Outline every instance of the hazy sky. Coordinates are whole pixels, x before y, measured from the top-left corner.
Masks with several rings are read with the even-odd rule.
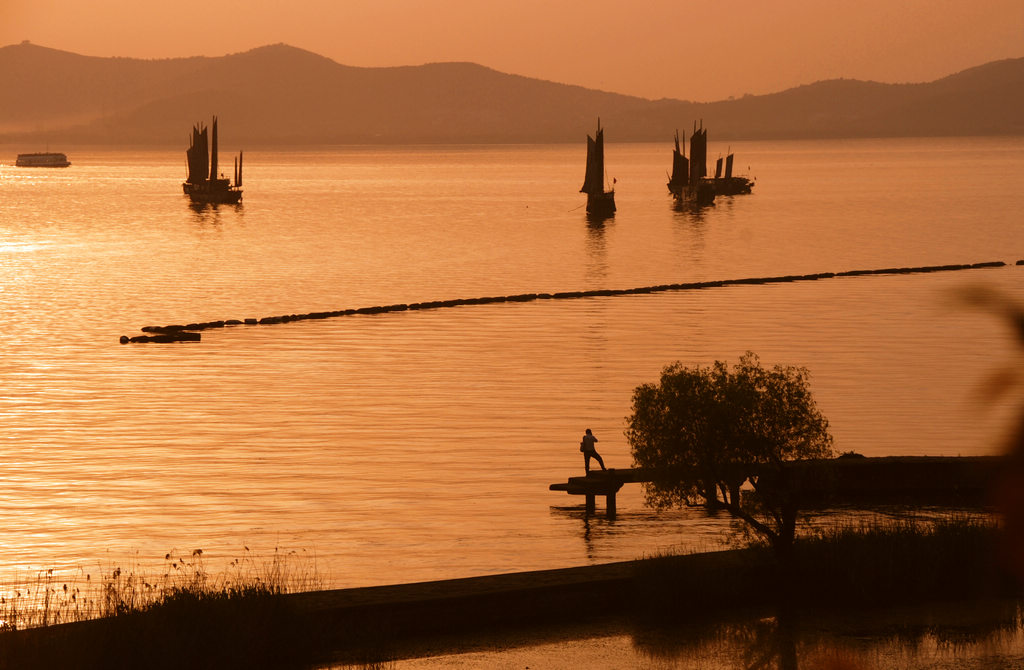
[[[1024,0],[614,0],[201,0],[0,0],[0,46],[29,40],[37,44],[88,55],[157,58],[198,55],[217,56],[282,42],[318,53],[344,64],[360,66],[412,65],[442,61],[473,61],[505,72],[651,98],[667,97],[703,101],[773,92],[823,79],[843,77],[890,82],[929,81],[988,61],[1024,56]]]

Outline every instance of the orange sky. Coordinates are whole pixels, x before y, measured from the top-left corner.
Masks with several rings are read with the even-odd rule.
[[[773,92],[823,79],[843,77],[890,82],[929,81],[991,60],[1024,56],[1024,0],[701,0],[389,0],[205,0],[201,2],[154,0],[0,0],[0,46],[29,40],[37,44],[88,55],[155,58],[197,55],[217,56],[279,42],[307,49],[345,64],[361,66],[409,65],[440,61],[472,61],[506,72],[652,98],[668,97],[702,101]]]

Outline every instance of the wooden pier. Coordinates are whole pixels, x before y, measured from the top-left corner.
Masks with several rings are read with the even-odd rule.
[[[1005,461],[1003,457],[995,456],[958,457],[897,456],[893,457],[842,457],[824,460],[794,461],[787,463],[787,481],[798,491],[804,507],[817,507],[841,505],[903,504],[928,504],[962,506],[983,506],[988,504],[991,487]],[[642,468],[591,471],[588,475],[569,477],[566,482],[550,484],[549,490],[586,496],[586,513],[595,513],[597,496],[605,496],[606,514],[611,519],[617,514],[616,496],[623,484],[650,481],[650,475]],[[761,486],[772,486],[774,472],[767,471],[761,475]],[[757,467],[752,465],[752,473],[757,474]]]
[[[609,518],[613,518],[616,514],[616,495],[625,483],[648,481],[645,471],[638,468],[629,469],[613,469],[592,471],[585,476],[569,477],[568,482],[551,484],[548,490],[557,491],[564,491],[572,495],[586,495],[586,512],[591,515],[595,512],[597,496],[604,496],[606,501],[606,513]]]

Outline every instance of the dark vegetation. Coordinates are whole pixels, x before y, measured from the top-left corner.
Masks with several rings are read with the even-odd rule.
[[[722,639],[747,650],[742,667],[787,670],[802,668],[873,668],[845,657],[834,640],[815,651],[813,641],[838,620],[840,629],[852,621],[865,639],[898,640],[912,650],[927,636],[956,646],[979,641],[994,633],[1012,633],[1020,629],[1022,587],[999,560],[1002,531],[983,517],[960,517],[932,525],[906,521],[830,529],[795,542],[791,568],[779,565],[776,552],[766,546],[749,550],[734,570],[715,575],[723,592],[710,592],[697,577],[688,574],[678,557],[665,557],[644,563],[639,581],[646,601],[634,620],[640,629],[635,642],[654,656],[679,657],[693,653],[694,648]]]
[[[724,510],[747,525],[781,555],[788,553],[794,540],[800,503],[800,483],[786,466],[789,462],[828,459],[834,454],[827,421],[818,409],[810,390],[808,370],[792,366],[763,367],[756,355],[749,351],[731,368],[721,360],[708,367],[687,367],[677,362],[664,368],[659,382],[640,385],[633,393],[632,413],[627,419],[626,435],[636,464],[651,475],[645,486],[647,502],[657,508],[699,503]]]
[[[888,607],[931,602],[1004,603],[1019,597],[1019,587],[998,564],[999,528],[985,515],[934,523],[904,521],[823,531],[796,541],[793,557],[800,580],[782,589],[776,553],[763,544],[740,550],[683,556],[663,556],[625,564],[547,573],[506,590],[477,586],[427,598],[401,599],[393,593],[375,603],[348,601],[337,607],[312,607],[300,597],[283,594],[280,585],[262,581],[222,584],[204,577],[138,607],[117,607],[104,618],[0,633],[0,668],[313,668],[336,662],[371,668],[403,656],[453,651],[488,635],[521,631],[547,635],[576,626],[612,621],[623,630],[650,630],[652,624],[668,626],[681,622],[707,627],[728,621],[740,611],[765,617],[793,611]],[[552,575],[563,572],[575,578],[556,581]]]
[[[148,576],[135,569],[114,568],[94,578],[90,575],[59,582],[51,570],[0,601],[0,668],[150,668],[191,667],[306,667],[294,663],[293,645],[303,640],[308,631],[300,630],[301,620],[291,615],[281,596],[290,590],[317,588],[318,578],[292,556],[276,553],[264,562],[248,554],[232,562],[223,574],[212,576],[205,567],[202,549],[185,556],[167,555],[164,575]]]
[[[612,142],[651,141],[669,142],[675,129],[703,119],[715,140],[787,138],[999,135],[1024,135],[1024,58],[988,63],[927,84],[888,84],[841,79],[811,83],[779,93],[706,103],[666,99],[656,101],[502,73],[471,63],[438,63],[412,67],[364,68],[346,66],[310,52],[281,44],[225,56],[149,60],[89,57],[25,43],[0,49],[0,142],[182,146],[193,122],[218,114],[224,124],[222,146],[253,148],[280,145],[580,142],[600,115]]]
[[[742,554],[742,559],[722,574],[711,589],[704,583],[705,575],[687,573],[679,556],[665,556],[644,561],[640,566],[638,582],[645,588],[643,612],[661,617],[698,618],[708,611],[734,607],[794,605],[807,608],[895,606],[908,603],[1017,597],[1021,589],[999,560],[1001,535],[997,525],[988,518],[963,516],[932,524],[910,520],[882,522],[864,526],[835,527],[803,537],[793,545],[794,571],[800,578],[791,582],[780,578],[780,566],[770,546],[757,544]],[[678,605],[682,597],[691,606],[680,610]],[[702,599],[695,601],[689,594],[701,594]]]

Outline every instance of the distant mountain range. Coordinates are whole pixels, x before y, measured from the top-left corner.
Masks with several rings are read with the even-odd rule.
[[[996,61],[925,84],[886,84],[843,79],[817,82],[777,93],[702,104],[672,99],[650,100],[506,74],[472,63],[442,63],[408,67],[364,68],[346,66],[310,52],[281,44],[225,56],[151,60],[89,57],[26,43],[0,47],[0,143],[94,144],[184,146],[192,125],[219,115],[222,141],[236,147],[327,144],[535,143],[580,141],[601,119],[609,141],[669,141],[677,127],[685,131],[701,119],[716,140],[738,139],[988,135],[1024,135],[1024,58]]]

